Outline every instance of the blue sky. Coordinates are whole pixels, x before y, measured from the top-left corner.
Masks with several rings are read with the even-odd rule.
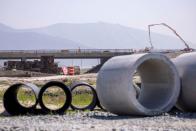
[[[117,23],[123,25],[147,30],[147,26],[148,24],[164,22],[175,28],[178,33],[185,39],[194,43],[196,43],[196,0],[0,0],[0,22],[15,28],[29,28],[45,26],[52,24],[59,23],[81,23],[100,22]],[[168,34],[168,31],[162,28],[155,27],[154,31],[157,32]]]

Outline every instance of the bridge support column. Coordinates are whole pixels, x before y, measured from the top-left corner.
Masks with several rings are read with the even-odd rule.
[[[100,61],[101,66],[102,65],[109,59],[111,58],[101,58]]]
[[[24,56],[23,58],[22,56],[21,61],[25,62],[27,60]]]

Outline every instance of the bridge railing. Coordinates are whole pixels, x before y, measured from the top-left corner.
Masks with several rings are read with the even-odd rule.
[[[129,53],[133,52],[133,49],[63,49],[61,50],[0,50],[0,54],[1,52],[4,53],[33,53],[31,54],[44,53],[42,54],[47,53],[125,53],[125,52]]]

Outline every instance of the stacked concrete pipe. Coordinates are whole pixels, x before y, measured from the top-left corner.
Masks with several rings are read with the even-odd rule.
[[[162,113],[167,112],[175,105],[179,95],[180,89],[180,79],[177,71],[174,64],[165,56],[160,54],[155,54],[138,54],[114,57],[107,61],[103,66],[99,72],[97,80],[97,91],[98,97],[102,105],[109,111],[116,114],[121,115],[158,115]],[[133,76],[136,71],[140,74],[141,79],[142,85],[138,95],[138,90],[133,86],[133,82],[132,80]]]
[[[193,53],[186,53],[181,55],[174,59],[173,60],[173,61],[176,66],[180,76],[181,80],[181,91],[178,102],[177,103],[176,107],[181,110],[184,111],[188,111],[195,112],[196,110],[196,52],[191,52]]]

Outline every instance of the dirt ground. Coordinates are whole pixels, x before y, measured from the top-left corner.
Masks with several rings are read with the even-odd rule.
[[[5,83],[6,84],[10,84],[18,82],[30,82],[34,83],[39,82],[46,82],[52,80],[58,80],[63,81],[70,80],[74,80],[89,81],[96,81],[96,78],[97,74],[95,73],[91,73],[93,74],[88,74],[78,75],[70,76],[60,75],[54,76],[38,77],[0,77],[0,85]]]

